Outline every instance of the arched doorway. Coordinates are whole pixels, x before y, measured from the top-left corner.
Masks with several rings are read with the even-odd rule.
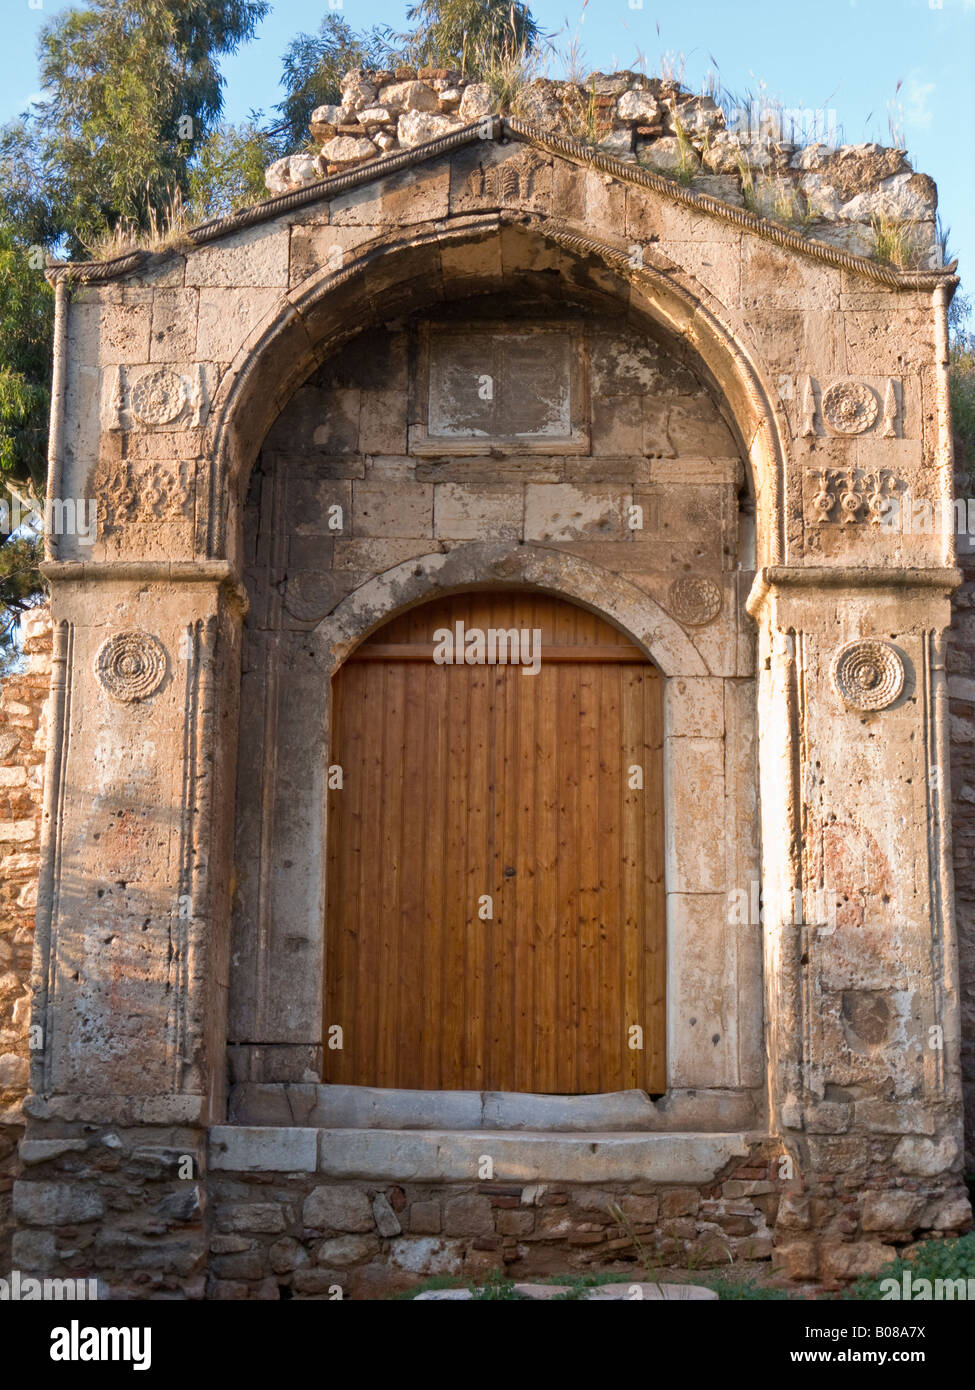
[[[662,792],[662,679],[645,655],[614,627],[576,605],[540,593],[509,590],[458,594],[421,605],[383,626],[355,651],[334,678],[331,765],[341,768],[341,784],[329,789],[325,1009],[326,1039],[341,1036],[342,1047],[326,1046],[324,1081],[375,1086],[584,1094],[639,1087],[655,1094],[665,1091],[665,929]]]

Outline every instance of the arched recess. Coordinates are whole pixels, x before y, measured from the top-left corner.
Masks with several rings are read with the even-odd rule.
[[[715,1118],[730,1087],[746,1109],[761,1078],[761,961],[751,934],[724,930],[728,887],[755,878],[747,831],[734,824],[727,853],[714,855],[714,843],[725,835],[731,803],[747,805],[753,697],[740,679],[730,680],[727,699],[721,692],[722,678],[750,676],[747,639],[716,662],[715,628],[683,626],[644,587],[578,554],[533,542],[452,543],[442,551],[420,553],[362,582],[318,624],[271,635],[251,660],[246,679],[261,683],[260,710],[249,700],[246,728],[264,724],[244,750],[240,782],[253,802],[237,848],[241,873],[233,955],[249,978],[232,999],[231,1039],[277,1046],[320,1048],[324,943],[326,800],[330,729],[329,676],[378,625],[437,594],[487,587],[527,588],[569,599],[607,620],[642,648],[664,674],[664,768],[668,873],[668,1092],[696,1097],[714,1091]],[[211,438],[223,470],[215,474],[215,500],[238,506],[251,463],[271,423],[315,368],[364,327],[479,293],[547,286],[556,303],[568,296],[598,306],[665,336],[712,383],[754,468],[756,496],[774,518],[779,474],[778,425],[759,378],[715,307],[661,270],[632,283],[612,246],[601,256],[574,243],[575,233],[552,222],[513,228],[495,216],[458,231],[422,227],[375,242],[355,254],[339,277],[324,272],[305,284],[256,332],[215,400]],[[442,250],[495,238],[526,268],[519,280],[487,273],[458,280],[445,277]],[[703,817],[694,791],[715,769],[714,818]],[[724,770],[724,721],[746,756]],[[722,572],[723,613],[737,611],[736,575]],[[685,717],[690,696],[707,702],[696,726]],[[707,992],[708,1029],[698,1027],[702,992]],[[765,528],[766,553],[775,553],[775,527]],[[678,763],[677,748],[685,748],[694,767]],[[237,522],[225,536],[233,557]],[[223,546],[218,527],[209,543]]]
[[[253,462],[271,425],[309,374],[363,328],[418,312],[443,302],[517,286],[536,294],[542,285],[557,286],[557,297],[625,310],[632,321],[658,334],[708,382],[740,442],[757,507],[757,552],[759,565],[785,562],[783,486],[788,432],[783,405],[733,312],[679,267],[657,268],[651,258],[632,268],[618,242],[618,228],[605,228],[587,236],[558,218],[501,213],[466,220],[461,228],[427,223],[383,234],[347,253],[343,270],[318,270],[285,296],[253,331],[222,378],[208,418],[206,452],[212,461],[209,504],[197,543],[206,555],[237,560],[240,542],[240,510]],[[481,270],[470,276],[445,275],[442,252],[480,243],[498,237],[503,247],[519,240],[516,272]]]
[[[471,543],[457,546],[447,553],[435,552],[405,562],[373,578],[342,601],[310,634],[319,665],[331,674],[374,629],[396,615],[439,594],[481,587],[534,589],[571,600],[612,624],[644,651],[665,676],[708,676],[708,666],[691,635],[640,587],[580,556],[529,544],[513,546],[497,543]]]

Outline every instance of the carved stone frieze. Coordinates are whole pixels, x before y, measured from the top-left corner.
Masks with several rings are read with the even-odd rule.
[[[884,522],[891,508],[891,501],[902,489],[902,484],[891,471],[882,469],[869,472],[856,469],[833,469],[826,468],[809,471],[815,489],[811,498],[812,525],[838,524],[849,525],[859,522],[878,526]]]
[[[152,461],[134,461],[126,459],[119,462],[104,460],[97,466],[92,477],[91,486],[97,505],[100,531],[111,532],[127,524],[156,521],[173,521],[193,514],[193,465],[182,461],[171,464]]]
[[[480,164],[471,174],[468,181],[468,191],[472,197],[498,203],[530,199],[535,191],[534,185],[537,172],[545,166],[545,162],[531,150],[519,153],[500,163],[486,166]]]

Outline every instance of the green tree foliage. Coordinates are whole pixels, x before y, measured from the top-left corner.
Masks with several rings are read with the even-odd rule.
[[[975,331],[972,327],[970,298],[957,292],[949,309],[950,346],[949,353],[949,370],[954,442],[957,468],[968,474],[969,486],[975,486]]]
[[[8,223],[0,220],[0,472],[26,488],[42,489],[46,467],[47,418],[50,399],[51,335],[53,316],[53,294],[43,275],[42,248],[23,243]]]
[[[414,26],[412,32],[399,36],[412,62],[462,67],[470,76],[483,76],[486,64],[529,55],[537,50],[543,36],[527,5],[517,0],[434,0],[419,0],[407,10],[408,21]]]
[[[53,294],[43,275],[43,250],[19,237],[7,218],[0,217],[0,675],[6,670],[16,651],[15,636],[20,613],[35,600],[43,584],[38,568],[43,543],[36,527],[29,524],[17,526],[22,512],[28,514],[44,487],[51,376],[51,336],[53,317]]]
[[[222,123],[213,129],[198,150],[190,168],[187,215],[192,224],[220,217],[268,197],[264,176],[267,166],[279,155],[279,146],[273,136],[259,125],[260,113],[252,113],[250,120],[239,124]]]
[[[218,121],[223,102],[223,80],[216,65],[220,56],[237,51],[269,9],[268,0],[89,0],[85,8],[73,8],[55,17],[43,30],[40,43],[41,77],[46,100],[34,111],[33,123],[49,182],[48,199],[74,253],[121,223],[143,229],[154,224],[174,200],[189,195],[189,166],[196,149],[206,141]]]
[[[282,154],[296,152],[307,144],[310,117],[316,106],[339,103],[341,78],[347,71],[362,67],[379,67],[396,60],[396,53],[389,47],[387,30],[375,28],[365,35],[357,35],[343,19],[331,14],[323,18],[317,33],[299,33],[289,45],[282,59],[282,83],[288,95],[276,108],[282,119],[271,132],[279,139]]]

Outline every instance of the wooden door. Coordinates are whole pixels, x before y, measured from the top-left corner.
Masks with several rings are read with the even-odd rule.
[[[620,633],[582,608],[532,593],[466,593],[419,607],[383,627],[344,664],[333,682],[332,764],[341,765],[343,786],[329,792],[325,1025],[342,1027],[342,1049],[325,1049],[325,1081],[386,1087],[582,1094],[637,1087],[656,1093],[665,1091],[665,938],[662,807],[662,683],[656,668]],[[437,665],[432,635],[460,621],[470,629],[541,629],[543,658],[537,675],[517,665]]]

